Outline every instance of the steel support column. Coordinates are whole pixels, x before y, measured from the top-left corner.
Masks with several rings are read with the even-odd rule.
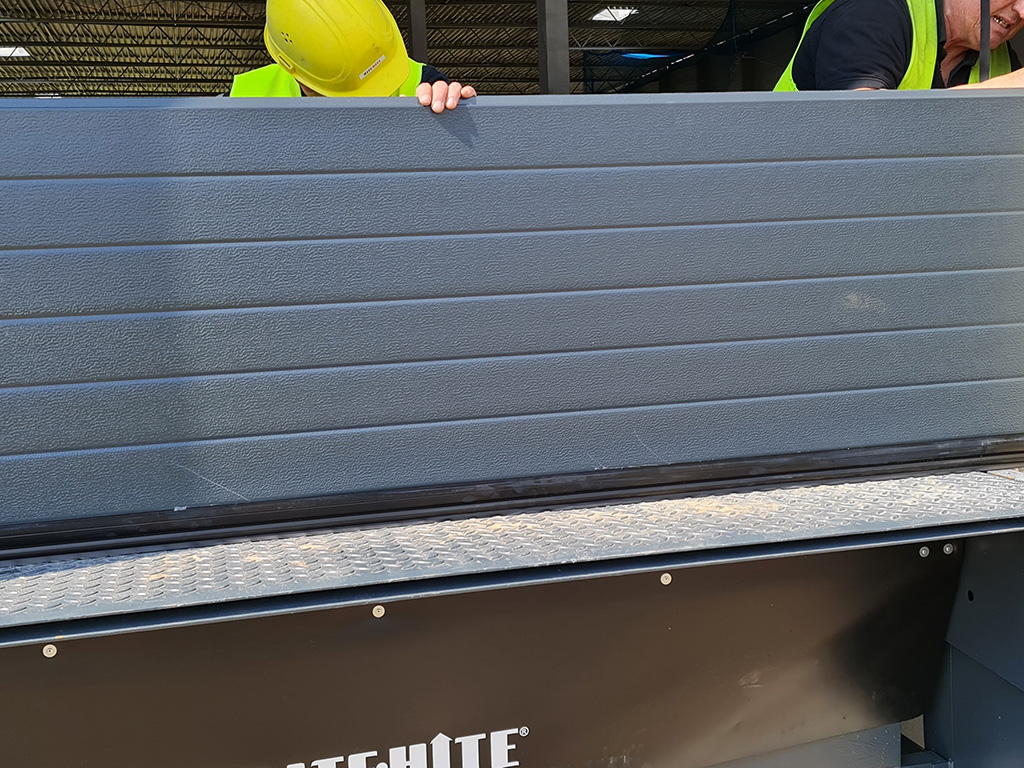
[[[428,59],[427,27],[426,18],[426,0],[409,0],[409,14],[411,57],[417,61],[427,63]]]
[[[570,89],[568,14],[568,0],[538,0],[538,44],[541,93],[552,94],[568,94]]]

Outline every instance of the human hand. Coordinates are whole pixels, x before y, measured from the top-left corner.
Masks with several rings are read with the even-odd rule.
[[[474,86],[464,86],[457,82],[446,83],[442,80],[434,83],[422,83],[417,87],[416,95],[421,105],[430,107],[433,112],[439,114],[445,111],[445,109],[451,110],[456,108],[460,100],[477,96]]]

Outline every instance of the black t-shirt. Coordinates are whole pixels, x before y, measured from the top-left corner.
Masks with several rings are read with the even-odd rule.
[[[439,81],[449,83],[450,79],[436,68],[428,64],[424,64],[423,66],[421,78],[421,83],[428,83],[432,84]]]
[[[849,90],[860,88],[896,89],[909,66],[912,43],[912,22],[906,0],[837,0],[813,23],[801,43],[793,64],[792,75],[799,90]]]
[[[910,63],[913,33],[911,17],[906,0],[837,0],[813,23],[801,43],[793,64],[792,76],[799,90],[850,90],[858,88],[897,89]],[[944,55],[945,32],[940,0],[937,10],[939,42],[932,88],[946,88],[938,68]],[[977,60],[978,52],[969,52],[950,75],[948,86],[967,83],[971,69]],[[1010,55],[1013,68],[1018,69],[1020,64],[1011,49]]]

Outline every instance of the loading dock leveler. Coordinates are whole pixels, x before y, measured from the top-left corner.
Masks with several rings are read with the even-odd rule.
[[[0,128],[10,147],[0,183],[0,412],[3,416],[0,456],[0,764],[240,768],[648,766],[670,768],[805,766],[1016,765],[1021,755],[1020,577],[1024,348],[1022,97],[980,93],[731,95],[483,99],[440,118],[396,101],[285,103],[229,100],[4,102]],[[901,745],[900,723],[924,715],[924,746]]]

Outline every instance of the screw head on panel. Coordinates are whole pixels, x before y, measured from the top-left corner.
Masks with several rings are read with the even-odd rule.
[[[375,605],[372,610],[372,615],[376,618],[381,618],[385,615],[386,611],[384,605]]]
[[[672,575],[669,573],[663,573],[660,578],[661,584],[665,585],[669,585],[672,581]]]
[[[52,658],[56,656],[58,651],[56,646],[52,644],[46,644],[42,649],[42,654],[47,658]]]
[[[943,547],[943,553],[946,555],[952,555],[955,550],[955,546],[951,543],[946,543]]]
[[[919,550],[920,557],[925,558],[930,555],[930,548],[927,546],[922,546]]]

